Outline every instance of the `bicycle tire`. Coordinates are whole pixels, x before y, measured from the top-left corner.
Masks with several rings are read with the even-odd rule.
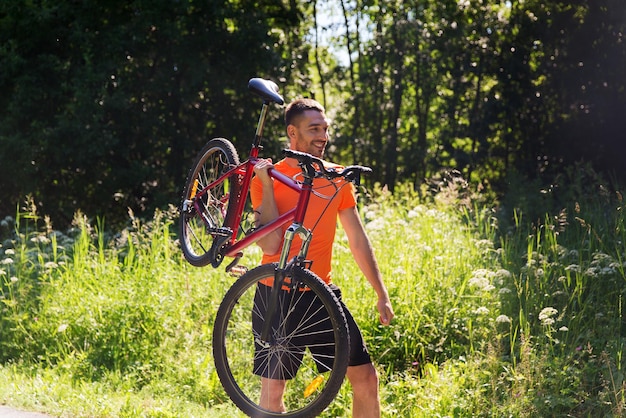
[[[265,418],[274,417],[310,417],[319,415],[335,398],[343,382],[349,361],[349,333],[346,318],[337,296],[320,278],[310,271],[296,266],[287,276],[292,284],[304,285],[309,290],[281,290],[278,303],[284,309],[278,309],[274,323],[281,326],[271,327],[276,343],[264,348],[277,363],[270,366],[258,357],[259,366],[255,362],[255,339],[258,335],[258,330],[253,332],[253,319],[263,322],[263,307],[256,292],[265,292],[264,288],[272,288],[260,282],[275,275],[276,263],[263,265],[251,270],[239,278],[225,295],[216,315],[213,333],[213,351],[216,370],[225,391],[238,408],[249,416]],[[295,376],[287,382],[284,401],[287,410],[283,412],[272,412],[260,406],[260,377],[253,370],[279,373],[285,365],[282,359],[288,359],[302,354],[303,358]],[[325,315],[329,320],[322,321],[315,334],[319,336],[323,330],[333,341],[324,346],[331,352],[328,357],[317,357],[332,363],[330,371],[321,371],[309,348],[304,350],[298,341],[319,319],[318,315]],[[308,314],[289,324],[289,314],[293,314],[294,309],[301,309]],[[327,377],[320,378],[321,373],[327,373]],[[312,390],[314,394],[306,394],[306,390]]]
[[[239,164],[239,158],[235,149],[231,142],[223,138],[214,138],[207,142],[198,155],[188,175],[180,208],[179,235],[181,248],[185,258],[189,263],[197,267],[201,267],[210,264],[214,267],[218,267],[224,257],[220,253],[221,247],[229,240],[228,232],[222,228],[228,224],[239,196],[241,185],[241,176],[230,176],[201,195],[195,195],[216,180],[230,168]],[[200,212],[193,203],[200,198]]]

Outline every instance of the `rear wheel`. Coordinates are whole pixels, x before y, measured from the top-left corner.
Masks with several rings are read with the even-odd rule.
[[[267,264],[256,268],[241,276],[227,292],[217,312],[213,334],[213,350],[216,369],[225,390],[236,405],[247,415],[257,417],[306,417],[319,415],[332,401],[342,385],[349,361],[349,338],[347,322],[340,303],[334,292],[320,279],[310,271],[295,266],[288,274],[282,287],[278,292],[276,309],[272,318],[267,313],[267,306],[272,289],[276,264]],[[261,377],[286,381],[283,397],[286,412],[270,411],[262,398]],[[267,321],[271,322],[269,341],[261,341],[262,326]]]
[[[239,159],[236,151],[231,142],[223,138],[216,138],[209,141],[199,154],[190,171],[183,194],[183,199],[180,212],[180,242],[183,253],[187,261],[193,265],[200,267],[211,263],[215,268],[220,264],[223,258],[219,250],[230,238],[231,233],[223,226],[228,225],[229,217],[236,202],[241,188],[239,175],[231,175],[220,182],[208,187],[231,168],[239,164]]]

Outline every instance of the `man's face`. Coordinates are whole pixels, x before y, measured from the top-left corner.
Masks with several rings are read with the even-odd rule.
[[[322,158],[326,146],[329,140],[328,131],[329,126],[324,114],[315,110],[307,110],[291,125],[287,129],[290,140],[291,148],[296,151],[305,152],[317,157]]]

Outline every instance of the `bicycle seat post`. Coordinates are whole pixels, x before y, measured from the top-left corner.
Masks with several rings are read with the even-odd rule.
[[[262,140],[264,127],[268,112],[269,106],[269,102],[264,101],[259,119],[256,130],[253,145],[251,152],[251,155],[256,158],[258,155]]]

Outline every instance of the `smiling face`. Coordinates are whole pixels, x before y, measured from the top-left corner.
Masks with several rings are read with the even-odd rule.
[[[324,151],[329,139],[328,131],[329,125],[324,113],[318,110],[309,109],[296,116],[291,124],[287,126],[287,131],[290,141],[290,147],[294,150],[308,153],[319,158],[323,158]]]

